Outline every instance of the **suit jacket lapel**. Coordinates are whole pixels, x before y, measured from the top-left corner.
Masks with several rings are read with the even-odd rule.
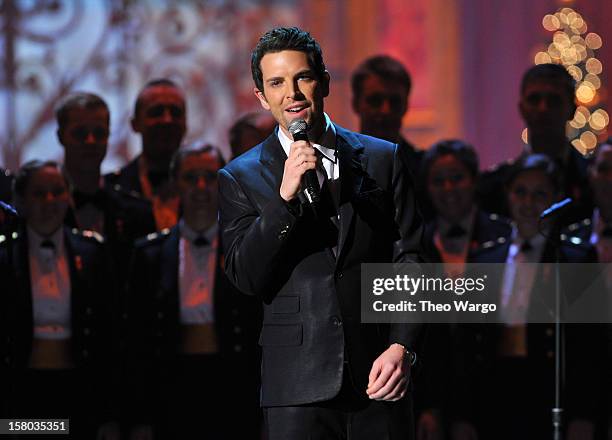
[[[367,164],[367,155],[363,154],[364,149],[359,140],[351,133],[335,124],[336,132],[336,145],[340,169],[340,187],[339,210],[340,222],[337,257],[336,260],[337,264],[341,259],[350,231],[352,227],[355,214],[352,202],[356,196],[360,193],[364,175]]]
[[[263,142],[260,157],[260,162],[262,165],[260,172],[263,178],[269,184],[269,189],[268,198],[272,198],[278,194],[284,171],[284,163],[287,157],[278,139],[277,132],[276,130]]]
[[[162,293],[166,296],[165,302],[172,308],[167,312],[176,313],[177,319],[180,315],[179,305],[180,301],[179,296],[180,296],[178,280],[179,262],[179,251],[180,235],[178,225],[172,228],[167,239],[162,243],[160,258],[160,268],[161,272],[160,279],[160,288]]]
[[[16,291],[12,293],[14,296],[16,306],[14,310],[19,318],[17,320],[17,324],[20,328],[19,335],[25,337],[25,341],[27,345],[26,351],[29,353],[33,332],[33,305],[30,274],[28,246],[28,240],[25,226],[20,230],[18,239],[13,242],[13,262],[15,270]]]

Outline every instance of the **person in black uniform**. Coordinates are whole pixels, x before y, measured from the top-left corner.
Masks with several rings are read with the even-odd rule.
[[[4,372],[10,376],[10,385],[2,397],[8,400],[9,418],[70,418],[70,438],[81,439],[99,438],[118,439],[118,425],[114,423],[111,403],[114,387],[114,372],[111,354],[114,318],[112,313],[113,279],[107,253],[100,237],[96,232],[72,230],[62,225],[70,200],[67,182],[56,162],[31,161],[23,165],[16,176],[14,186],[15,203],[24,221],[17,237],[12,240],[2,237],[0,248],[0,272],[7,289],[3,289],[0,298],[2,313],[0,344]]]
[[[501,278],[487,282],[487,292],[499,306],[498,315],[505,324],[493,325],[460,325],[455,333],[454,358],[456,367],[452,393],[455,397],[452,437],[456,439],[496,438],[501,439],[539,439],[552,437],[551,409],[554,405],[554,325],[541,323],[545,312],[554,307],[552,295],[554,279],[543,263],[550,263],[556,260],[554,239],[547,237],[554,229],[551,219],[540,222],[540,214],[559,198],[561,191],[561,180],[554,161],[542,154],[532,154],[521,157],[508,172],[507,195],[514,225],[510,239],[482,249],[471,258],[475,263],[506,263]],[[600,336],[589,327],[565,326],[566,373],[566,385],[563,401],[571,439],[592,438],[592,420],[598,400],[593,398],[597,384],[597,362],[592,362],[594,353],[585,348],[585,341],[597,342]],[[596,261],[593,247],[566,240],[560,243],[559,261],[565,263],[590,263]],[[570,298],[569,291],[578,286],[580,278],[570,271],[561,270],[561,285],[563,297]]]
[[[447,274],[454,277],[464,276],[465,263],[471,262],[475,252],[484,246],[490,246],[507,240],[511,232],[511,227],[509,221],[495,214],[489,214],[479,209],[475,199],[475,192],[479,170],[477,153],[472,146],[460,140],[444,140],[435,144],[425,152],[421,165],[419,180],[424,183],[435,213],[434,218],[425,226],[424,241],[424,255],[430,263],[444,263]],[[422,366],[420,376],[416,382],[415,405],[420,414],[417,426],[417,433],[441,436],[444,423],[440,416],[444,415],[450,376],[447,372],[452,361],[450,354],[450,335],[451,327],[442,324],[428,325],[427,340],[421,360]]]
[[[133,438],[148,438],[154,429],[157,438],[198,438],[259,439],[260,410],[258,404],[258,387],[259,357],[256,338],[260,328],[261,306],[253,299],[239,294],[230,284],[223,272],[223,263],[217,219],[217,172],[223,162],[218,149],[208,146],[200,149],[178,151],[171,164],[171,175],[177,186],[181,200],[182,216],[177,226],[151,235],[137,243],[130,279],[129,315],[130,339],[129,382],[131,386],[131,407],[135,409]],[[229,408],[236,419],[226,418]]]
[[[162,78],[148,81],[137,96],[131,123],[133,131],[141,136],[142,153],[121,169],[104,176],[106,186],[119,185],[123,190],[137,193],[151,202],[157,230],[174,226],[178,219],[178,210],[179,202],[176,190],[169,179],[169,167],[172,156],[179,148],[187,130],[186,99],[180,87],[171,80]]]
[[[68,95],[60,102],[55,111],[57,123],[57,137],[64,149],[65,171],[70,180],[72,197],[74,204],[67,217],[68,224],[79,229],[93,230],[103,235],[111,250],[116,270],[123,282],[134,240],[156,231],[150,202],[136,193],[125,190],[119,184],[104,187],[100,170],[101,164],[106,154],[109,134],[110,116],[106,103],[97,95],[84,92],[76,92]]]
[[[560,174],[561,193],[566,197],[572,197],[575,202],[570,214],[567,218],[568,223],[590,217],[592,210],[592,203],[588,185],[587,170],[588,160],[569,143],[566,134],[566,125],[574,116],[576,108],[575,99],[575,80],[561,64],[541,64],[532,67],[525,72],[521,81],[519,111],[528,129],[528,146],[524,154],[534,153],[543,154],[555,161]],[[503,197],[500,197],[508,174],[517,158],[496,166],[482,175],[479,186],[479,195],[481,199],[481,206],[488,212],[508,215],[508,208]]]

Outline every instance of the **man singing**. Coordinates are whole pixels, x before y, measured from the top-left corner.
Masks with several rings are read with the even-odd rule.
[[[260,342],[263,348],[261,404],[263,408],[267,434],[270,440],[412,438],[411,398],[407,392],[409,370],[419,329],[412,325],[393,324],[385,325],[360,323],[360,265],[367,262],[417,262],[422,232],[405,154],[395,144],[351,132],[333,123],[324,112],[324,98],[328,95],[330,77],[325,67],[320,46],[308,33],[296,28],[276,28],[263,35],[252,54],[252,72],[255,83],[254,91],[263,108],[271,112],[279,125],[274,133],[263,142],[230,163],[219,174],[220,210],[226,274],[242,292],[260,297],[264,304],[264,319]],[[313,206],[302,204],[300,193],[303,175],[313,169],[320,185],[320,201]],[[288,127],[296,118],[306,121],[309,141],[293,139]]]

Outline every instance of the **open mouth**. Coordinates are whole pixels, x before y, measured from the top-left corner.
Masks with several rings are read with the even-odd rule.
[[[293,106],[291,107],[286,109],[285,111],[294,115],[299,115],[303,112],[308,108],[308,105],[304,104],[305,105]]]

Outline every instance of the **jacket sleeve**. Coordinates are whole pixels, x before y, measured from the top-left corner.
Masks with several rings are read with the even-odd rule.
[[[393,244],[393,263],[411,263],[418,265],[422,260],[421,256],[422,248],[422,239],[424,227],[417,203],[414,185],[407,161],[407,154],[400,146],[396,146],[393,159],[392,189],[395,212],[395,223],[399,233],[399,237]],[[423,326],[414,324],[392,324],[390,328],[389,343],[398,342],[411,351],[418,350],[417,341]],[[420,273],[420,266],[415,269]]]
[[[220,219],[225,257],[225,270],[228,277],[239,290],[246,294],[259,296],[264,298],[275,281],[275,271],[288,255],[291,247],[290,238],[302,214],[301,207],[297,204],[287,203],[278,194],[269,201],[260,214],[254,207],[241,185],[228,170],[222,169],[219,173],[219,195]]]

